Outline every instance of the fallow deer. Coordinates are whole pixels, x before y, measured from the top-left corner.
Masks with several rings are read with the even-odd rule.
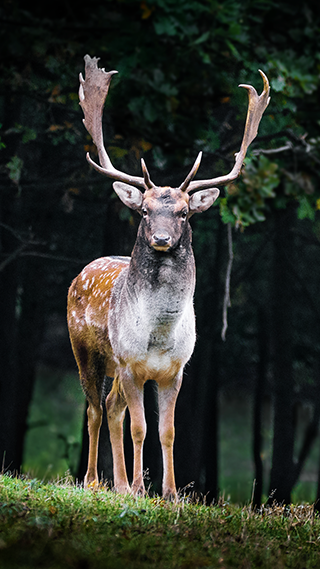
[[[177,188],[155,186],[152,182],[143,159],[141,160],[143,177],[131,176],[114,168],[104,147],[102,129],[102,112],[112,76],[116,71],[107,72],[97,66],[98,58],[85,58],[85,81],[80,73],[79,98],[85,117],[83,121],[97,148],[100,166],[87,155],[87,160],[96,170],[117,181],[113,184],[114,190],[125,205],[139,212],[142,217],[131,257],[106,257],[95,260],[85,267],[72,283],[68,295],[68,325],[72,347],[79,370],[80,380],[88,402],[89,455],[85,486],[94,485],[98,483],[97,466],[98,440],[102,417],[102,395],[105,375],[114,378],[111,391],[105,400],[113,458],[114,489],[121,493],[141,494],[145,492],[142,455],[146,429],[143,399],[143,385],[149,378],[158,384],[159,418],[159,431],[163,460],[163,497],[170,498],[176,496],[173,457],[175,403],[180,389],[184,367],[193,352],[195,341],[195,321],[193,303],[195,283],[195,263],[191,243],[190,217],[209,208],[219,195],[219,190],[212,186],[229,183],[239,175],[248,146],[255,137],[263,113],[269,102],[269,83],[262,71],[264,87],[260,97],[251,85],[240,85],[248,90],[249,104],[243,140],[233,168],[227,176],[193,182],[201,160],[201,152],[184,182]],[[134,456],[133,484],[130,490],[125,465],[123,443],[123,421],[127,405],[130,413]]]

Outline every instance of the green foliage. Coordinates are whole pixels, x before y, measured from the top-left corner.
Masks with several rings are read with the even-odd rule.
[[[303,219],[307,218],[313,221],[314,221],[315,217],[315,210],[312,206],[309,199],[308,200],[308,196],[302,196],[300,200],[299,201],[299,207],[297,211],[297,215],[299,219]]]
[[[221,499],[217,506],[205,506],[201,502],[191,503],[189,497],[183,497],[175,504],[168,503],[159,498],[137,498],[121,496],[103,488],[95,492],[87,491],[73,485],[67,478],[56,484],[42,484],[35,479],[21,479],[0,476],[0,560],[5,565],[9,564],[12,569],[33,567],[39,565],[66,567],[85,566],[104,567],[153,567],[162,568],[211,566],[238,567],[240,562],[253,568],[271,565],[276,569],[287,567],[315,569],[319,564],[320,548],[318,541],[320,523],[311,505],[299,506],[264,508],[259,512],[254,512],[250,505],[242,508],[231,506]]]
[[[230,223],[234,226],[244,228],[251,224],[265,220],[267,212],[270,211],[270,202],[276,198],[276,189],[280,183],[279,167],[277,163],[271,161],[263,155],[256,157],[247,158],[245,167],[243,170],[242,176],[238,183],[230,184],[226,189],[226,197],[220,200],[220,211],[222,219],[224,223]]]
[[[19,185],[23,167],[23,160],[17,156],[15,154],[11,159],[6,165],[9,171],[9,177],[12,181],[14,184]]]
[[[113,79],[107,105],[113,125],[108,143],[124,169],[131,165],[133,155],[139,159],[146,151],[152,167],[169,170],[190,162],[201,148],[207,157],[222,153],[227,161],[222,166],[224,170],[232,165],[232,154],[239,149],[246,107],[244,96],[237,87],[238,82],[251,83],[259,89],[257,70],[260,66],[269,77],[271,85],[271,103],[262,120],[259,135],[268,139],[261,145],[266,149],[275,149],[288,141],[289,129],[297,138],[303,135],[312,147],[312,156],[307,156],[307,148],[294,157],[295,171],[306,170],[318,188],[318,175],[312,166],[319,158],[319,120],[318,104],[320,56],[318,38],[319,15],[310,3],[288,5],[282,2],[275,8],[273,2],[204,1],[163,0],[107,2],[87,12],[80,9],[70,30],[63,17],[47,15],[43,21],[40,9],[21,11],[17,0],[11,4],[10,13],[2,11],[9,22],[20,21],[20,34],[12,34],[12,26],[3,27],[0,37],[5,48],[3,55],[10,63],[3,69],[2,80],[14,94],[27,93],[36,107],[36,100],[48,101],[50,111],[45,119],[30,122],[25,113],[5,134],[19,133],[23,144],[38,140],[52,147],[60,147],[66,144],[84,146],[84,134],[77,102],[77,73],[83,68],[81,57],[86,52],[102,56],[102,65],[118,69],[121,75]],[[282,155],[274,154],[272,163],[278,165],[276,174],[261,163],[264,173],[254,173],[249,161],[244,176],[255,176],[261,188],[245,182],[237,184],[238,191],[221,199],[221,219],[244,227],[262,220],[273,207],[286,207],[296,192],[299,216],[312,218],[319,195],[315,191],[312,198],[301,191],[283,191],[287,186],[284,171],[292,170],[293,156],[288,152]],[[83,25],[94,32],[83,39],[81,30]],[[124,144],[119,147],[112,135],[124,136]],[[136,144],[140,139],[148,142],[147,150]],[[224,172],[210,170],[210,176]],[[202,166],[198,175],[205,177]]]
[[[37,138],[37,134],[36,130],[27,126],[24,126],[20,124],[15,124],[15,126],[7,130],[6,134],[21,134],[21,139],[23,144],[25,144]]]

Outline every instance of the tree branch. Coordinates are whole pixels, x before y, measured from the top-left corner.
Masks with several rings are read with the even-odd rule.
[[[226,274],[225,287],[225,291],[223,305],[223,325],[221,333],[221,337],[224,342],[226,339],[226,332],[228,327],[227,314],[228,307],[232,306],[231,305],[230,296],[230,285],[231,273],[233,261],[233,252],[232,231],[232,227],[230,222],[227,226],[228,234],[228,252],[229,256]]]
[[[7,258],[1,263],[0,264],[0,272],[4,270],[6,266],[12,262],[19,257],[28,244],[24,243],[19,247],[14,251],[14,252],[7,256]]]
[[[264,148],[257,149],[252,151],[252,155],[257,156],[261,154],[266,154],[266,155],[270,154],[274,154],[283,152],[287,150],[291,150],[294,148],[292,142],[288,141],[286,145],[273,149],[262,149]]]

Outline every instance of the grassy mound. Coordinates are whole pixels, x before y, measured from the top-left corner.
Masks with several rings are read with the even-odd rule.
[[[176,504],[166,502],[160,498],[138,498],[120,496],[104,488],[94,492],[76,486],[67,478],[56,483],[44,484],[35,479],[20,479],[2,475],[0,479],[0,568],[21,569],[42,567],[48,569],[75,568],[79,569],[138,568],[172,568],[191,569],[200,567],[225,568],[273,568],[291,567],[295,569],[320,568],[320,520],[314,513],[313,505],[265,508],[258,512],[253,511],[250,505],[242,508],[222,502],[216,506],[207,506],[200,503],[192,503],[190,498],[184,497]]]

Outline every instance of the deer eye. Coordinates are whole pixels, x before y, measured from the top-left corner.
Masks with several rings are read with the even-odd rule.
[[[181,214],[181,218],[185,220],[187,216],[187,212],[186,211],[182,211]]]
[[[142,214],[144,218],[148,215],[148,212],[146,208],[144,206],[142,209]]]

